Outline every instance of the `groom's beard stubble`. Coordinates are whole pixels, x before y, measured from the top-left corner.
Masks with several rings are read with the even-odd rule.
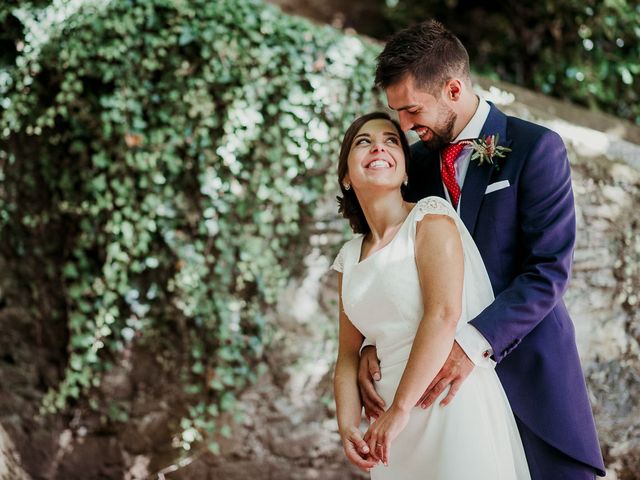
[[[438,132],[434,129],[430,129],[432,134],[431,138],[428,140],[422,140],[426,147],[431,150],[439,150],[443,148],[447,145],[452,142],[454,125],[458,115],[453,110],[448,110],[448,115],[442,128],[438,128]]]

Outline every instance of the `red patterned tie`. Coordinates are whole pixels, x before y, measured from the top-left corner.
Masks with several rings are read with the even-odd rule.
[[[464,143],[453,143],[455,144],[450,144],[443,148],[441,153],[442,163],[441,173],[442,179],[449,192],[453,206],[457,209],[461,191],[456,178],[455,163],[460,153],[464,147]]]

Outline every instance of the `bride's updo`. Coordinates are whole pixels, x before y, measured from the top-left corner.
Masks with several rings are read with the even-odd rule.
[[[344,218],[348,219],[353,232],[365,234],[370,232],[370,229],[353,188],[347,190],[344,188],[343,181],[348,172],[348,159],[351,149],[353,141],[355,137],[364,124],[372,120],[381,119],[387,120],[393,124],[398,134],[400,139],[405,160],[405,168],[407,168],[410,158],[410,148],[407,140],[398,122],[390,117],[386,112],[372,112],[356,119],[348,128],[342,141],[341,146],[337,171],[339,187],[343,196],[337,196],[338,206],[338,211]],[[404,197],[405,186],[401,185],[401,189]]]

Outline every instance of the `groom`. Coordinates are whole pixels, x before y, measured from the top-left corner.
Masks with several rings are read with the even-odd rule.
[[[568,159],[563,142],[557,134],[541,126],[506,115],[473,93],[467,52],[459,40],[437,21],[427,21],[394,34],[378,58],[376,84],[385,90],[389,106],[397,112],[403,131],[414,130],[421,140],[412,146],[407,199],[413,201],[433,194],[450,200],[475,240],[487,268],[496,298],[494,302],[458,332],[454,346],[445,364],[419,402],[426,409],[448,388],[441,406],[451,402],[473,368],[495,368],[513,408],[533,480],[592,479],[605,471],[575,341],[574,328],[562,299],[569,281],[575,237],[575,214]],[[377,417],[384,403],[376,393],[373,380],[381,377],[374,347],[365,347],[361,355],[359,381],[367,415]],[[481,158],[474,154],[484,150]]]

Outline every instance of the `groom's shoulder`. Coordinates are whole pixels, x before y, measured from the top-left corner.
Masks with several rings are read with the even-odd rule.
[[[514,141],[519,142],[523,141],[528,144],[537,144],[542,138],[562,141],[559,135],[554,131],[542,125],[514,116],[506,116],[507,120],[507,128],[509,137]]]

